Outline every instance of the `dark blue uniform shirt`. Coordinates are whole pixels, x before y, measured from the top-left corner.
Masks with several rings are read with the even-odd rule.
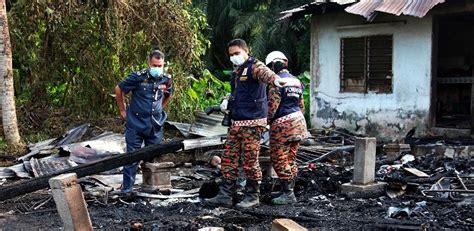
[[[157,78],[153,78],[149,73],[149,69],[143,69],[145,70],[130,73],[127,78],[119,83],[119,86],[124,93],[132,92],[132,97],[128,108],[127,109],[127,127],[136,130],[136,131],[145,135],[149,135],[158,132],[162,127],[167,117],[166,113],[163,109],[162,103],[165,96],[170,96],[172,92],[171,78],[165,74]]]

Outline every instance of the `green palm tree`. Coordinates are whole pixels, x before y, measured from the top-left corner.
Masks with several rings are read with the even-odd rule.
[[[309,19],[302,19],[290,22],[286,21],[276,21],[281,16],[279,12],[311,2],[308,0],[288,0],[290,1],[279,0],[207,0],[207,12],[208,22],[211,28],[211,38],[212,44],[208,56],[210,63],[214,64],[214,68],[229,68],[230,64],[227,59],[226,52],[226,43],[233,38],[241,38],[247,41],[251,49],[251,54],[256,57],[262,60],[265,58],[266,54],[273,50],[279,50],[285,53],[290,59],[293,69],[301,70],[305,68],[303,62],[307,66],[309,62]]]

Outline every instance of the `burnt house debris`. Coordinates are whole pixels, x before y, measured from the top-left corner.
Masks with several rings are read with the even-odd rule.
[[[135,152],[125,161],[122,155],[115,154],[98,159],[73,157],[77,162],[72,161],[72,152],[67,156],[61,148],[62,158],[68,158],[75,166],[47,165],[46,170],[60,170],[46,175],[36,175],[32,169],[28,172],[30,179],[17,180],[18,176],[5,178],[1,186],[0,224],[26,228],[31,226],[18,226],[14,219],[26,220],[34,219],[34,227],[45,228],[55,228],[71,226],[75,222],[67,224],[63,217],[73,216],[74,206],[81,206],[67,200],[68,184],[56,183],[65,188],[64,200],[52,199],[52,191],[48,190],[48,180],[63,173],[76,173],[78,178],[75,182],[82,191],[88,213],[75,214],[79,220],[90,221],[94,229],[109,228],[133,229],[133,228],[173,230],[179,229],[196,230],[208,227],[221,227],[227,230],[239,230],[249,228],[271,229],[285,224],[304,229],[357,227],[363,229],[395,229],[452,228],[461,229],[474,227],[472,212],[474,181],[473,147],[470,142],[439,137],[429,138],[410,137],[405,139],[406,143],[384,143],[371,138],[375,142],[369,152],[374,156],[364,156],[374,162],[371,168],[359,164],[355,152],[360,152],[357,143],[367,139],[344,129],[312,130],[312,135],[308,140],[304,140],[298,154],[299,175],[294,189],[299,202],[292,206],[270,206],[271,192],[278,189],[278,182],[272,173],[268,151],[263,143],[261,163],[265,175],[262,185],[262,206],[251,210],[241,210],[205,207],[199,202],[204,198],[213,197],[217,192],[218,168],[208,163],[212,158],[222,153],[221,139],[205,137],[166,142],[162,145],[145,148]],[[143,181],[137,179],[138,191],[133,197],[113,193],[121,184],[121,177],[114,168],[129,162],[153,157],[157,163],[151,168],[142,167]],[[363,192],[344,189],[343,184],[359,185],[356,177],[361,171],[371,173],[370,180],[384,184],[376,193],[370,189]],[[46,162],[57,154],[45,157],[35,156],[40,162]],[[162,168],[156,165],[167,161],[172,161]],[[274,218],[283,218],[292,220],[283,222]],[[58,203],[67,203],[60,210]],[[339,216],[348,217],[341,222]],[[84,141],[69,146],[88,143]],[[246,181],[239,181],[240,188]],[[83,159],[94,159],[89,163]],[[158,180],[166,183],[160,186]],[[243,196],[239,192],[237,200]]]

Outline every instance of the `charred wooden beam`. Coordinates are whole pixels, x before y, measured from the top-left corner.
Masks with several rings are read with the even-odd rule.
[[[127,154],[112,156],[96,162],[82,165],[47,175],[20,182],[0,188],[0,201],[12,198],[42,189],[48,187],[48,180],[55,176],[67,173],[76,173],[78,178],[90,175],[109,170],[146,159],[151,159],[167,153],[175,152],[183,148],[183,141],[174,141],[168,143],[149,146],[132,152]]]

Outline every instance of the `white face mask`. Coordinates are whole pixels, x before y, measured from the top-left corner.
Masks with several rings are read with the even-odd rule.
[[[236,55],[230,56],[230,60],[234,65],[238,66],[242,65],[245,61],[245,59],[243,55],[244,54],[238,54],[240,55]]]

